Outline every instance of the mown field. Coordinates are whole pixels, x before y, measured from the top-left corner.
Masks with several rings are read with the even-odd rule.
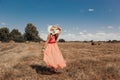
[[[120,80],[120,43],[103,43],[99,45],[91,45],[90,43],[70,42],[64,43],[60,43],[58,44],[62,53],[64,57],[67,62],[67,67],[62,70],[60,69],[59,68],[57,73],[55,73],[51,72],[49,68],[46,65],[43,60],[43,53],[41,53],[41,49],[44,43],[33,43],[35,42],[21,43],[10,42],[8,43],[0,43],[0,80]]]

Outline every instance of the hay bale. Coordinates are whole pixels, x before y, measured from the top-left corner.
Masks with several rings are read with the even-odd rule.
[[[26,44],[27,42],[27,44],[31,42],[27,41],[25,41]]]
[[[91,42],[91,45],[96,45],[96,43],[95,42]]]
[[[15,41],[11,40],[10,39],[9,43],[15,43]]]

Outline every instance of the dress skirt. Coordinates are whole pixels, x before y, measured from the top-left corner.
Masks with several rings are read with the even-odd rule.
[[[66,67],[66,62],[63,57],[61,52],[57,44],[58,43],[48,43],[48,44],[44,52],[44,60],[46,64],[50,67],[58,68],[62,68]]]

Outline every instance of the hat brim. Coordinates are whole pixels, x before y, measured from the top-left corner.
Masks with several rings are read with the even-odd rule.
[[[50,30],[53,28],[54,30],[53,25],[49,25],[48,27],[48,31],[49,33],[56,34],[60,32],[60,30],[55,30],[55,32],[53,33],[54,32]]]
[[[51,31],[50,31],[53,26],[51,25],[49,25],[48,28],[48,32],[51,33]]]

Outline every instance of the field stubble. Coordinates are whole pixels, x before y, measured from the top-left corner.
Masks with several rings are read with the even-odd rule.
[[[58,69],[58,73],[53,73],[49,72],[49,69],[43,61],[43,53],[41,53],[41,49],[43,45],[43,43],[37,43],[31,42],[29,43],[0,43],[0,80],[120,80],[120,43],[104,43],[100,45],[92,45],[89,43],[70,42],[66,43],[60,43],[58,44],[62,53],[64,57],[67,62],[67,66],[64,70]]]

